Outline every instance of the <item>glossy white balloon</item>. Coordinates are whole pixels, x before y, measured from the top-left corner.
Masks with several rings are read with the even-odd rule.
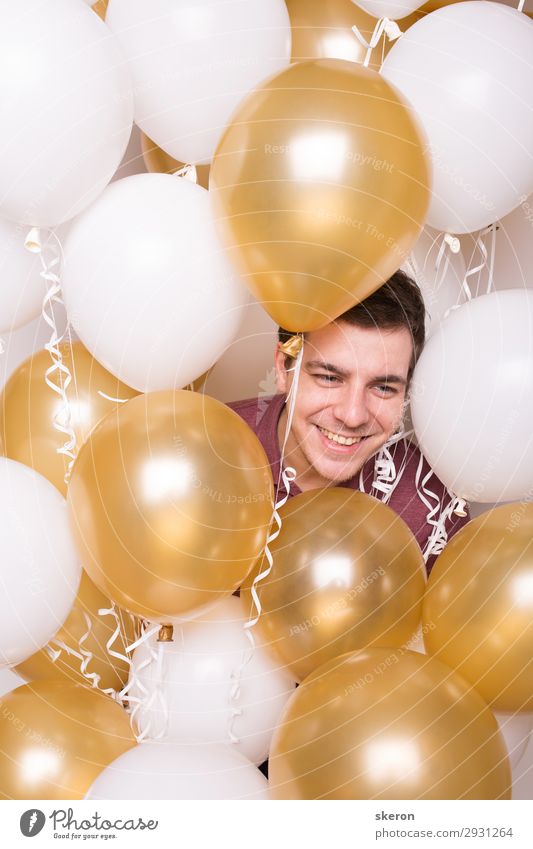
[[[248,293],[228,261],[216,235],[207,191],[189,181],[163,174],[138,174],[112,183],[90,208],[73,223],[64,247],[63,294],[69,318],[80,339],[97,360],[125,383],[143,392],[183,387],[209,369],[236,335]]]
[[[531,60],[533,53],[533,23],[526,15],[498,3],[473,0],[445,6],[428,15],[409,28],[391,49],[382,66],[382,75],[408,98],[425,128],[429,141],[429,153],[433,163],[433,195],[427,218],[428,225],[452,233],[467,233],[481,228],[510,212],[519,202],[520,196],[533,191],[533,88],[530,84]]]
[[[111,179],[125,151],[132,126],[133,102],[130,78],[115,38],[98,16],[82,0],[26,0],[22,3],[2,2],[0,10],[0,204],[2,214],[15,221],[37,226],[54,226],[76,215],[95,199]]]
[[[60,628],[73,605],[82,576],[70,531],[65,500],[55,487],[34,470],[7,458],[0,459],[0,666],[14,665],[21,662],[46,644]]]
[[[410,14],[418,8],[423,5],[424,0],[351,0],[358,6],[371,15],[376,18],[388,18],[392,20],[400,19]]]
[[[180,744],[169,742],[143,742],[122,755],[102,771],[84,798],[90,800],[128,800],[132,799],[153,800],[182,800],[268,800],[268,782],[257,768],[236,751],[226,746]]]
[[[510,290],[477,297],[451,313],[427,343],[414,373],[411,394],[411,412],[416,435],[421,449],[433,470],[449,489],[461,497],[476,502],[513,501],[531,497],[533,458],[533,327],[533,291]]]
[[[150,138],[179,161],[196,164],[210,161],[223,131],[239,101],[266,77],[281,70],[289,64],[291,44],[289,15],[283,0],[149,0],[110,0],[105,22],[119,39],[133,76],[135,95],[135,121]]]
[[[445,235],[425,226],[411,253],[409,261],[401,267],[415,279],[421,290],[426,308],[426,337],[432,335],[451,308],[464,302],[463,282],[466,270],[464,257],[460,248],[459,240],[455,240],[459,248],[458,252],[454,253],[446,242],[442,248]]]
[[[150,706],[139,710],[136,721],[140,731],[148,731],[150,737],[162,732],[166,738],[227,744],[258,765],[267,758],[272,734],[282,710],[294,690],[295,681],[291,674],[285,671],[263,646],[259,634],[254,630],[255,646],[252,650],[245,628],[240,599],[231,596],[197,619],[175,628],[173,643],[157,643],[156,636],[135,650],[132,671],[135,684],[129,692],[139,698],[143,687],[154,697]],[[152,652],[161,656],[145,665]]]

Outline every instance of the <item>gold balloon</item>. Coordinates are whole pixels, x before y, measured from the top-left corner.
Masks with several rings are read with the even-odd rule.
[[[64,454],[59,454],[58,450],[69,438],[54,427],[54,416],[61,416],[63,405],[61,397],[46,384],[45,375],[53,363],[49,351],[41,350],[30,357],[16,370],[7,382],[0,397],[0,439],[3,455],[33,468],[47,478],[65,495],[67,487],[64,479],[69,460]],[[139,393],[120,381],[101,366],[78,341],[71,344],[64,343],[60,346],[63,362],[70,372],[72,380],[66,391],[70,406],[70,422],[76,434],[78,449],[98,421],[117,405],[117,401],[134,397]],[[59,386],[60,377],[57,371],[49,377]]]
[[[108,0],[97,0],[92,7],[93,9],[98,15],[102,20],[105,20],[105,16],[107,11],[108,4]]]
[[[420,622],[426,575],[423,558],[418,544],[404,521],[390,508],[368,495],[346,488],[338,487],[307,491],[293,498],[279,511],[282,521],[281,533],[270,547],[273,558],[273,568],[269,576],[257,584],[262,610],[257,627],[271,647],[300,681],[323,663],[345,652],[371,645],[401,646],[412,637]],[[241,593],[246,613],[253,612],[250,586],[259,569],[255,569]]]
[[[442,663],[415,652],[376,647],[340,657],[321,667],[296,690],[288,703],[273,737],[269,763],[269,788],[274,799],[406,799],[511,799],[511,773],[505,745],[496,720],[479,695]]]
[[[351,30],[355,24],[368,44],[378,21],[349,0],[323,0],[319,3],[314,3],[307,0],[286,0],[291,24],[292,46],[292,62],[328,58],[348,60],[362,64],[367,51]],[[381,66],[381,45],[377,46],[371,55],[369,67],[379,70]]]
[[[161,621],[182,616],[232,593],[244,580],[265,543],[272,510],[272,478],[267,457],[256,435],[234,411],[208,396],[182,390],[155,392],[132,399],[100,422],[82,448],[74,466],[68,494],[73,531],[82,563],[96,585],[120,606],[146,618]]]
[[[375,71],[344,60],[325,59],[293,64],[258,87],[241,102],[220,141],[212,166],[210,185],[218,229],[230,260],[236,265],[249,287],[277,323],[293,332],[319,329],[377,289],[405,261],[421,230],[430,198],[430,177],[424,137],[415,115],[401,94]]]
[[[437,560],[430,575],[423,607],[425,649],[452,668],[473,685],[493,709],[504,711],[533,711],[533,503],[501,505],[471,521],[453,537]]]
[[[146,167],[149,172],[172,174],[184,167],[185,164],[175,159],[159,147],[147,136],[141,132],[141,146],[143,157]],[[197,184],[207,189],[209,188],[209,181],[210,165],[195,165],[197,181],[196,179]]]
[[[74,605],[65,622],[53,639],[51,648],[60,654],[54,661],[45,647],[15,667],[16,672],[26,680],[63,680],[68,679],[73,683],[83,683],[92,688],[92,679],[85,677],[81,671],[82,660],[59,646],[58,641],[84,657],[81,650],[91,652],[93,656],[87,664],[86,673],[100,675],[98,685],[101,689],[112,688],[119,691],[128,680],[129,666],[125,661],[115,658],[108,653],[106,646],[116,630],[116,620],[111,616],[100,616],[97,610],[110,607],[111,603],[83,571],[80,586]],[[134,642],[137,636],[136,629],[130,615],[117,608],[120,624],[120,633],[111,645],[111,650],[124,655],[126,646]],[[89,630],[89,634],[80,647],[80,640]],[[90,619],[90,631],[87,624],[86,616]]]
[[[184,388],[190,391],[200,392],[211,372],[213,367],[209,369],[199,377],[194,380],[190,385]]]
[[[51,681],[41,681],[21,686],[0,699],[0,799],[82,799],[101,771],[119,756],[137,744],[131,729],[128,715],[122,707],[108,697],[80,685]]]

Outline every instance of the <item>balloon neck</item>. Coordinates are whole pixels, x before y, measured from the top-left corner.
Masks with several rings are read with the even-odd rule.
[[[403,33],[396,21],[385,18],[383,20],[383,29],[389,41],[394,41],[401,37]]]
[[[449,247],[452,253],[456,254],[460,253],[461,247],[460,240],[456,237],[449,233],[445,233],[444,237],[444,241]]]
[[[161,626],[158,634],[157,641],[162,643],[167,642],[173,642],[173,625],[169,624],[165,624]]]
[[[467,515],[466,507],[466,503],[464,499],[457,497],[457,503],[454,508],[453,513],[459,517],[466,517]]]
[[[24,244],[26,249],[32,253],[40,253],[42,247],[41,242],[40,229],[36,227],[32,227],[26,236]]]

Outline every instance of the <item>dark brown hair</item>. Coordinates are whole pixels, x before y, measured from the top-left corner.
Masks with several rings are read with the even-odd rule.
[[[386,283],[365,299],[348,310],[337,318],[336,322],[343,322],[361,327],[374,327],[388,329],[407,327],[412,339],[413,351],[408,376],[409,380],[423,348],[425,339],[425,306],[420,289],[414,280],[401,269],[393,274]],[[278,331],[279,341],[284,342],[291,338],[294,334],[280,327]],[[291,362],[288,357],[286,363]]]

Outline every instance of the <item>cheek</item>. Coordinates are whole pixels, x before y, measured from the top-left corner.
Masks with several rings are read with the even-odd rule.
[[[375,418],[380,424],[384,430],[388,430],[397,426],[402,417],[403,407],[403,396],[386,401],[379,400],[374,411]]]
[[[301,420],[312,418],[316,418],[329,404],[327,391],[311,382],[305,381],[299,388],[296,403],[295,418],[297,414]]]

